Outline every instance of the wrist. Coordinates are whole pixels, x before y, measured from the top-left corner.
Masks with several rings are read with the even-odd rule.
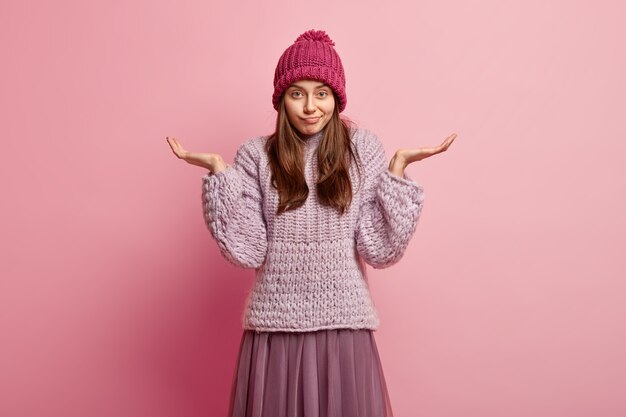
[[[399,177],[404,177],[404,169],[401,169],[397,167],[391,167],[393,168],[389,168],[388,170],[390,173]]]
[[[392,174],[402,177],[404,176],[404,171],[406,167],[409,164],[404,159],[396,154],[391,160],[388,169]]]
[[[214,174],[220,172],[224,171],[228,166],[225,162],[221,157],[217,158],[216,159],[211,167],[208,168],[214,173]]]

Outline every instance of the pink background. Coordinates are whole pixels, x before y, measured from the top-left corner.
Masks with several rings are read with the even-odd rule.
[[[380,134],[389,156],[399,147],[435,146],[453,131],[459,136],[448,152],[409,166],[406,171],[426,187],[426,203],[417,231],[402,261],[388,270],[371,270],[371,289],[383,323],[376,335],[396,416],[437,417],[626,416],[625,235],[626,92],[625,7],[619,1],[418,1],[219,2],[105,1],[20,2],[3,0],[0,5],[2,161],[0,175],[2,191],[0,286],[0,416],[119,417],[224,416],[241,333],[240,315],[254,272],[233,267],[222,258],[203,221],[200,195],[204,170],[175,159],[164,137],[176,135],[189,150],[221,153],[229,163],[242,140],[273,131],[275,113],[271,105],[273,70],[282,51],[307,29],[325,29],[335,42],[346,69],[348,102],[345,115]]]

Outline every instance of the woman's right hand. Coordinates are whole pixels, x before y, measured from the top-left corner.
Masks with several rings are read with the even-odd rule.
[[[219,154],[211,153],[196,153],[185,150],[177,139],[173,137],[165,137],[173,152],[178,158],[186,161],[187,163],[205,168],[209,170],[214,174],[226,169],[227,165]]]

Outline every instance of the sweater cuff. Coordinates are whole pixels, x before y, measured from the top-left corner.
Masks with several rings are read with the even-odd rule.
[[[227,168],[216,173],[208,173],[202,177],[203,183],[203,199],[208,216],[212,219],[219,217],[228,217],[240,199],[243,189],[243,184],[239,173],[233,166],[228,166]]]
[[[392,173],[387,169],[385,169],[378,187],[377,193],[382,200],[389,204],[385,205],[391,208],[394,212],[409,213],[420,210],[424,200],[424,190],[422,185],[415,181],[406,173],[401,177]]]

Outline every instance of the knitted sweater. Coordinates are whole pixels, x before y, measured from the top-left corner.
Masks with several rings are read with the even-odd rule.
[[[202,198],[205,223],[224,257],[236,266],[255,269],[256,279],[247,299],[242,318],[243,328],[261,331],[310,331],[335,328],[376,329],[379,325],[379,318],[369,290],[364,262],[375,268],[385,268],[400,260],[415,230],[423,205],[423,188],[406,174],[402,177],[390,173],[382,143],[374,133],[367,129],[352,129],[351,138],[362,161],[363,185],[359,187],[358,172],[353,162],[350,168],[353,196],[352,202],[343,216],[335,209],[320,204],[316,193],[317,165],[316,149],[323,136],[323,130],[305,138],[305,177],[310,191],[304,206],[276,215],[280,195],[271,184],[271,171],[267,155],[263,148],[268,136],[256,137],[246,141],[238,149],[232,165],[217,173],[207,173],[203,178]]]

